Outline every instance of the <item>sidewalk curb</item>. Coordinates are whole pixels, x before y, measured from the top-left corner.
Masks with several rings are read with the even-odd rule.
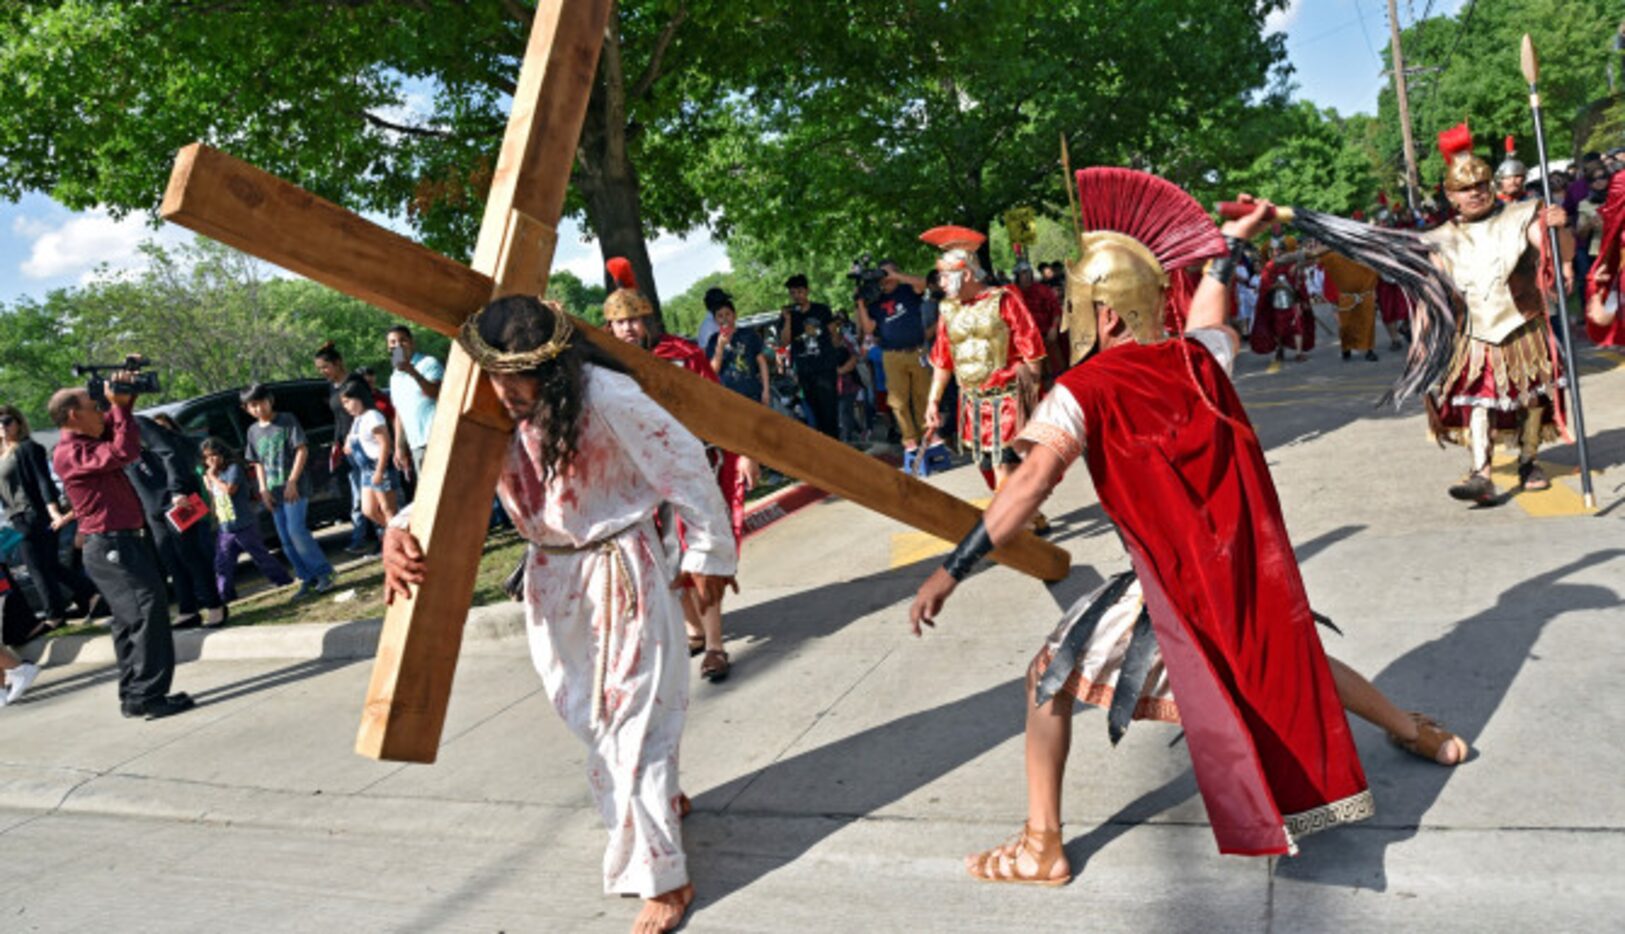
[[[173,633],[177,662],[283,659],[318,661],[370,658],[375,655],[383,620],[374,618],[342,622],[234,627],[215,630],[191,629]],[[505,655],[524,650],[526,642],[523,606],[506,602],[473,608],[465,625],[462,652],[472,655]],[[108,664],[116,661],[113,639],[105,632],[38,640],[24,647],[24,654],[45,668],[71,664]]]
[[[277,659],[318,661],[374,658],[383,621],[378,617],[340,622],[192,629],[173,633],[177,663]],[[506,655],[527,650],[523,607],[519,603],[505,602],[471,608],[464,630],[462,652],[471,655]],[[74,664],[111,664],[117,660],[110,633],[104,630],[97,633],[38,639],[22,648],[22,654],[46,668]],[[799,481],[755,503],[744,516],[745,539],[804,508],[828,498],[828,493]]]
[[[790,486],[771,495],[754,504],[747,510],[743,520],[744,537],[746,541],[767,527],[806,507],[828,498],[830,494],[807,483],[798,481]]]

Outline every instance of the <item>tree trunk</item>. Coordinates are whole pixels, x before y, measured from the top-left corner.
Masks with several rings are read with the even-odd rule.
[[[584,200],[589,227],[598,238],[604,260],[617,256],[624,257],[631,262],[641,291],[653,304],[658,316],[660,307],[656,283],[642,232],[640,193],[635,171],[627,159],[619,166],[605,164],[601,151],[591,166],[581,164],[576,180],[577,187]],[[618,286],[604,273],[605,287],[612,291]]]
[[[631,262],[641,293],[649,299],[660,319],[659,297],[643,234],[638,179],[630,158],[628,140],[627,82],[623,67],[617,10],[608,25],[597,77],[588,106],[572,180],[584,201],[589,226],[598,238],[604,260],[620,255]],[[605,287],[612,291],[618,286],[605,272]],[[672,28],[682,21],[680,13]]]

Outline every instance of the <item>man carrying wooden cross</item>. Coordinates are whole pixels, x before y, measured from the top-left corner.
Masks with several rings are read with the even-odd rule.
[[[700,441],[641,390],[623,369],[583,339],[557,304],[526,296],[508,296],[492,302],[462,326],[457,341],[481,368],[516,427],[497,483],[499,496],[521,535],[530,542],[523,587],[532,658],[556,711],[589,748],[588,780],[610,838],[604,860],[604,891],[646,898],[633,932],[668,931],[677,925],[692,900],[679,824],[690,807],[678,783],[678,753],[689,693],[682,610],[672,582],[694,589],[701,607],[717,603],[736,570],[736,549],[728,513]],[[385,535],[385,594],[392,600],[424,580],[425,555],[402,515]],[[671,568],[655,522],[656,511],[669,502],[684,522],[686,545],[678,569]]]

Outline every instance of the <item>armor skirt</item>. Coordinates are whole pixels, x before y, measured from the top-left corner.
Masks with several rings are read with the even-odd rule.
[[[1497,441],[1511,441],[1519,438],[1521,410],[1543,406],[1541,442],[1557,441],[1559,433],[1554,417],[1553,399],[1560,399],[1564,378],[1545,316],[1530,319],[1499,343],[1489,343],[1465,335],[1458,337],[1451,360],[1437,395],[1429,399],[1433,436],[1459,444],[1468,444],[1468,420],[1474,408],[1489,409],[1492,419],[1492,432]]]
[[[976,462],[990,461],[994,465],[1013,462],[1012,445],[1025,424],[1028,412],[1019,384],[1013,381],[1004,387],[986,392],[961,391],[959,436],[961,450],[969,448]]]

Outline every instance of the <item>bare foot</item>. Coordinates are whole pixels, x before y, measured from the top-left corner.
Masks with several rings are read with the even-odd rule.
[[[661,934],[674,930],[682,920],[694,898],[693,884],[686,884],[680,888],[656,896],[647,900],[631,928],[632,934]]]

